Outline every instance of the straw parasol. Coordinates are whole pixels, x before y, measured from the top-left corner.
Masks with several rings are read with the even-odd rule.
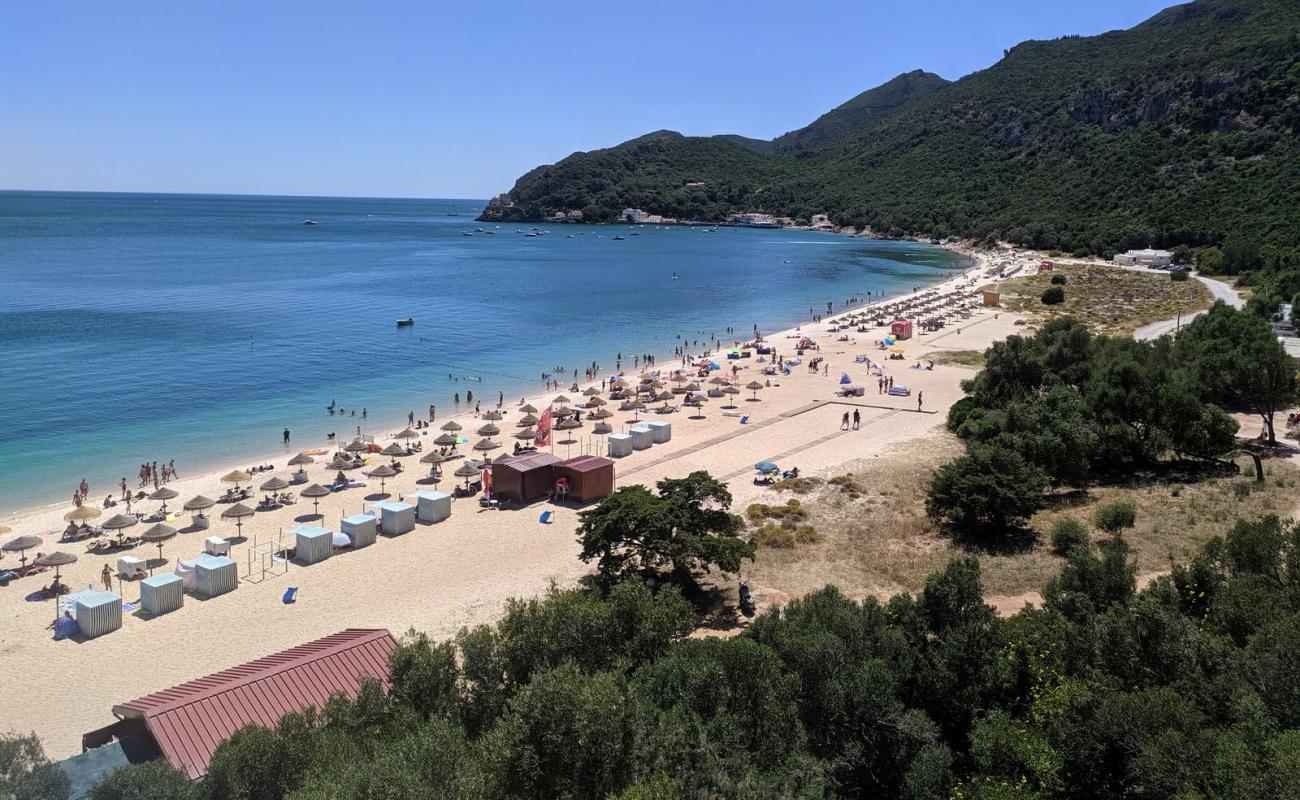
[[[477,435],[489,437],[500,433],[500,429],[493,423],[490,422],[482,426],[477,431]]]
[[[727,382],[719,376],[715,375],[709,379],[708,383],[716,386],[723,385]]]
[[[573,418],[563,418],[555,426],[556,430],[563,430],[567,431],[572,430],[579,429],[583,427],[582,423]],[[575,441],[572,437],[560,443],[571,445]]]
[[[379,454],[392,457],[407,455],[406,450],[400,445],[396,443],[392,443],[383,448]]]
[[[536,425],[540,419],[531,413],[528,413],[517,421],[517,426],[522,427],[526,427]]]
[[[462,430],[462,426],[458,423],[454,421],[449,421],[441,426],[441,430],[446,431],[453,432]]]
[[[754,395],[749,399],[752,401],[758,401],[757,392],[765,388],[764,384],[757,381],[752,381],[747,384],[745,388],[752,391]]]
[[[495,409],[490,409],[487,413],[482,414],[481,418],[490,421],[500,421],[503,417],[501,412]]]
[[[598,408],[588,414],[588,419],[597,420],[602,420],[607,419],[613,416],[611,412],[604,408]]]
[[[368,452],[369,448],[369,444],[359,439],[355,439],[344,447],[344,451],[356,453]]]
[[[553,399],[552,404],[566,404],[572,401],[566,396],[562,394]]]
[[[445,454],[435,451],[430,452],[419,459],[420,463],[434,465],[448,461],[453,460],[456,456]]]
[[[602,391],[593,385],[589,387],[581,393],[586,396],[591,397],[597,397]]]
[[[308,464],[314,463],[314,458],[308,455],[301,453],[290,459],[287,463],[291,466],[302,466]]]
[[[728,395],[735,395],[740,393],[739,389],[733,385],[728,384],[723,387],[722,391]],[[725,409],[735,409],[736,407],[733,400],[728,399],[728,403],[721,407]]]
[[[467,461],[456,469],[454,473],[455,477],[462,477],[466,479],[466,490],[470,485],[470,479],[479,475],[480,467],[469,461]]]
[[[513,434],[514,438],[522,440],[530,440],[535,438],[536,434],[536,429],[530,426],[519,430]]]
[[[147,499],[161,501],[160,513],[166,514],[166,501],[174,499],[179,495],[177,491],[164,486],[156,489]]]
[[[435,438],[434,441],[435,445],[442,446],[449,446],[454,448],[459,443],[459,439],[454,433],[444,433]]]
[[[330,489],[315,483],[313,483],[303,489],[299,495],[312,499],[313,504],[314,513],[319,517],[318,506],[320,498],[328,496],[332,493]]]
[[[136,525],[139,521],[137,517],[131,515],[121,514],[116,514],[108,520],[102,523],[102,527],[107,530],[114,530],[119,531]]]
[[[162,554],[163,542],[177,534],[177,529],[163,523],[159,523],[152,526],[139,536],[142,541],[156,544],[159,552],[158,560],[160,564],[163,562]],[[151,560],[150,565],[150,571],[152,575],[153,564]]]
[[[42,544],[42,540],[38,537],[33,535],[23,535],[15,538],[4,544],[2,549],[6,552],[20,552],[20,562],[24,567],[26,563],[25,551],[38,547]]]
[[[99,509],[88,506],[81,506],[65,514],[64,517],[65,521],[74,522],[84,522],[99,517],[103,512]]]
[[[654,400],[666,403],[674,399],[674,395],[670,392],[661,392]]]
[[[482,452],[486,452],[500,447],[501,444],[489,438],[485,438],[480,440],[474,444],[473,449]]]
[[[56,589],[55,594],[56,598],[55,615],[57,620],[58,608],[58,599],[61,594],[61,586],[59,580],[61,567],[74,563],[78,560],[77,555],[61,551],[57,551],[52,553],[40,556],[33,562],[39,566],[54,567],[56,571],[54,582]]]
[[[279,476],[274,476],[259,486],[262,491],[273,492],[281,491],[287,488],[290,484]]]
[[[600,397],[596,396],[592,396],[585,405],[589,408],[593,408],[606,405],[607,401]]]
[[[194,512],[196,517],[203,517],[202,511],[215,506],[215,501],[205,496],[199,495],[184,503],[183,510]]]
[[[238,534],[242,537],[242,518],[254,516],[255,510],[241,503],[237,503],[222,511],[222,518],[233,519],[236,521]]]
[[[396,476],[399,473],[390,466],[386,464],[381,464],[368,472],[368,477],[378,477],[381,481],[381,494],[385,494],[385,482],[387,478]]]
[[[241,470],[233,470],[220,478],[222,482],[235,484],[236,488],[240,483],[244,483],[250,481],[251,477],[248,472]]]
[[[418,439],[420,435],[418,432],[408,427],[395,435],[395,438],[400,439]]]
[[[592,430],[595,435],[607,435],[613,432],[612,426],[608,423],[602,421],[597,423]]]

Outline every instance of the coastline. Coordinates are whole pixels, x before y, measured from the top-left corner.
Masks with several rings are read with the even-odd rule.
[[[242,469],[255,464],[271,464],[281,468],[286,460],[302,450],[329,446],[317,443],[275,448],[254,444],[250,442],[238,455],[206,461],[189,461],[189,454],[182,454],[180,460],[185,474],[194,476],[171,481],[166,485],[185,495],[195,483],[213,484],[217,477],[233,469]],[[908,240],[956,253],[967,259],[967,264],[950,270],[945,276],[920,284],[914,289],[881,296],[845,307],[835,312],[835,316],[855,310],[908,297],[916,292],[944,285],[958,275],[967,273],[981,264],[981,258],[974,250],[957,243],[937,244],[926,241]],[[20,529],[48,523],[47,517],[57,513],[59,522],[71,507],[67,499],[53,499],[0,511],[0,524],[14,528],[14,533],[1,538],[37,531]],[[535,404],[548,390],[538,386],[540,379],[521,383],[505,383],[498,386],[505,394],[505,408],[509,408],[517,396]],[[377,442],[406,427],[401,421],[378,421],[374,418],[340,417],[340,427],[348,427],[360,421]],[[100,488],[109,486],[115,499],[119,494],[115,477],[89,475],[91,500],[88,505],[102,507]],[[759,320],[760,328],[767,336],[784,335],[811,323],[779,319],[771,325],[777,333],[767,333],[766,324],[772,320]],[[466,404],[449,408],[450,413],[443,415],[444,406],[439,404],[437,425],[452,419],[462,422],[473,417],[472,409]],[[674,357],[670,348],[657,352],[650,346],[641,351],[655,356],[660,364],[669,365]],[[417,410],[416,418],[424,420],[428,397],[416,400],[413,395],[410,405]],[[795,228],[798,232],[845,236],[842,230],[816,230]],[[136,490],[135,480],[129,465],[123,464],[129,488]],[[338,444],[352,439],[352,434],[339,431]],[[608,377],[615,374],[613,369],[602,369],[597,377]],[[560,382],[566,387],[575,381],[574,375],[568,375]],[[798,313],[791,313],[788,320],[796,320]],[[538,373],[550,368],[538,365]],[[585,363],[585,359],[572,359],[576,363]],[[624,364],[625,372],[632,371]]]

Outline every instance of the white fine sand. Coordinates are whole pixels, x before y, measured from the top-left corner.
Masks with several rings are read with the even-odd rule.
[[[240,563],[241,583],[235,592],[206,601],[187,594],[182,610],[148,621],[127,615],[120,630],[94,640],[54,642],[47,627],[55,614],[53,601],[30,602],[25,597],[49,581],[50,573],[21,579],[0,590],[0,617],[9,620],[0,633],[0,671],[5,678],[3,727],[37,733],[54,759],[79,752],[81,734],[112,722],[112,705],[350,627],[383,627],[398,635],[413,627],[445,639],[463,626],[493,621],[508,597],[537,595],[553,582],[568,587],[589,570],[577,558],[576,509],[558,508],[551,526],[537,523],[545,502],[520,510],[484,511],[471,499],[454,501],[452,519],[351,552],[259,582],[247,581],[249,544],[236,544],[231,555]],[[901,343],[907,360],[883,362],[890,375],[913,390],[910,398],[877,395],[876,380],[853,356],[882,357],[873,344],[883,333],[848,333],[855,341],[838,342],[825,323],[802,326],[801,333],[815,337],[822,348],[750,402],[748,390],[734,399],[752,423],[743,427],[719,408],[726,400],[710,400],[703,420],[687,419],[688,412],[641,417],[673,422],[673,441],[616,461],[617,485],[645,483],[703,468],[729,482],[739,510],[766,491],[752,483],[752,464],[766,459],[816,475],[867,455],[924,447],[928,436],[943,425],[946,408],[960,396],[959,381],[971,375],[970,369],[937,366],[931,371],[908,368],[941,349],[980,350],[1013,330],[1014,315],[980,309],[969,319],[952,322],[942,331]],[[44,509],[1,521],[18,535],[36,533],[44,537],[43,552],[65,549],[82,557],[62,574],[73,591],[99,585],[100,570],[118,557],[86,554],[84,544],[58,544],[64,510]],[[295,527],[297,516],[311,513],[311,504],[301,497],[296,505],[251,517],[242,531],[251,540]],[[183,532],[165,544],[162,555],[170,561],[197,556],[207,534],[235,535],[235,526],[215,516],[225,505],[216,506],[210,532]],[[325,526],[337,531],[339,517],[362,510],[379,482],[371,479],[367,488],[334,493],[320,504]],[[175,508],[197,493],[217,498],[223,489],[217,473],[171,482],[179,494]],[[386,491],[396,497],[416,490],[427,469],[410,456],[404,474],[387,482]],[[836,394],[841,370],[869,388],[866,396],[842,405]],[[765,380],[757,359],[719,362],[726,368],[741,362],[740,384]],[[793,330],[766,337],[784,357],[794,356]],[[498,423],[508,453],[519,412],[508,405],[505,419]],[[856,406],[864,415],[860,431],[840,431],[840,415]],[[331,478],[320,459],[308,468],[310,482],[327,483]],[[254,474],[253,484],[291,472],[280,455],[274,473]],[[820,354],[829,366],[828,374],[810,374],[805,363]],[[624,429],[632,418],[610,402],[615,430]],[[942,291],[969,286],[974,271],[937,287]],[[289,584],[299,587],[297,603],[284,606],[280,595]],[[141,558],[157,557],[156,546],[144,545],[127,552]],[[528,398],[542,409],[559,391]],[[479,420],[461,418],[472,443]],[[124,584],[128,601],[138,599],[138,585]],[[445,420],[441,416],[425,433],[429,442]],[[665,359],[656,366],[666,374],[679,363]],[[924,392],[924,413],[917,413],[916,392]],[[597,442],[584,419],[583,441]],[[450,463],[441,490],[453,486]],[[0,566],[15,566],[17,558],[7,553]],[[556,444],[554,453],[565,458],[567,447]],[[565,389],[576,405],[585,399]]]

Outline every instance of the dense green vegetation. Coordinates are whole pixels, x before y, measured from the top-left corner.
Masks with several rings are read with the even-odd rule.
[[[1098,547],[1076,540],[1044,593],[1045,605],[1002,620],[983,602],[978,563],[955,559],[917,594],[853,601],[831,586],[762,616],[732,639],[686,639],[695,611],[672,587],[653,594],[637,581],[615,585],[605,597],[594,590],[554,591],[544,600],[512,603],[501,621],[440,643],[409,633],[391,660],[389,692],[369,683],[354,701],[336,697],[323,711],[286,716],[274,730],[246,727],[218,749],[206,779],[193,787],[161,763],[126,768],[111,776],[93,797],[195,800],[323,800],[327,798],[583,798],[604,799],[889,797],[976,800],[1295,797],[1300,791],[1300,701],[1294,676],[1300,665],[1300,531],[1269,518],[1238,523],[1191,561],[1139,592],[1123,539],[1111,537]],[[0,797],[61,798],[67,794],[31,741],[8,737],[0,745]]]
[[[516,205],[505,214],[535,219],[557,210],[582,209],[588,221],[611,221],[627,206],[687,219],[720,219],[730,212],[749,209],[800,218],[824,211],[836,222],[885,233],[1000,239],[1045,249],[1102,254],[1143,246],[1177,247],[1181,261],[1195,257],[1204,270],[1238,274],[1261,272],[1262,300],[1274,303],[1300,293],[1300,147],[1300,3],[1295,0],[1202,0],[1166,10],[1128,31],[1021,43],[993,66],[951,83],[905,76],[835,110],[807,128],[765,143],[738,137],[697,138],[664,131],[605,150],[579,153],[523,176],[510,192]]]

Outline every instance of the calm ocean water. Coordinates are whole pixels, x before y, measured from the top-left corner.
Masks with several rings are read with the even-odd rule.
[[[479,224],[472,220],[484,201],[0,192],[0,421],[7,457],[0,461],[0,516],[19,507],[68,498],[83,476],[98,497],[144,461],[175,459],[180,475],[278,449],[282,427],[293,430],[293,449],[323,445],[330,430],[345,435],[360,423],[372,432],[402,423],[408,409],[453,411],[452,392],[470,389],[487,401],[503,389],[509,401],[540,386],[540,373],[557,365],[580,371],[593,360],[612,370],[616,352],[668,354],[681,337],[702,339],[725,328],[775,330],[807,319],[809,310],[866,290],[896,293],[943,277],[966,262],[947,251],[924,245],[772,230],[636,228],[546,226],[549,236],[523,236],[528,226]],[[332,417],[323,410],[333,399],[346,408],[369,408],[368,420]],[[394,321],[409,315],[417,324],[399,330]],[[462,236],[479,226],[497,233]]]

